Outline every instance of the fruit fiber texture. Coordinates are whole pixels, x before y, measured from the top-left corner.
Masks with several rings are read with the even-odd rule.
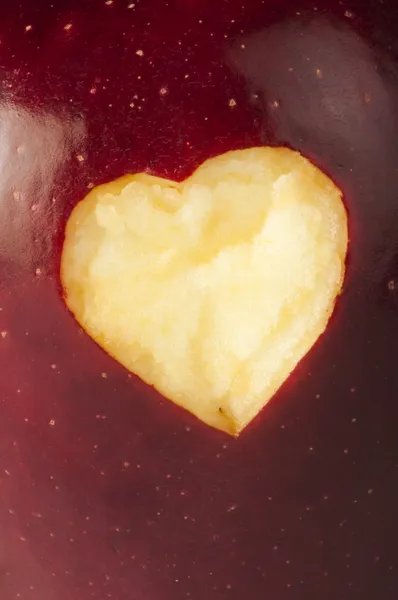
[[[67,225],[61,265],[61,277],[67,305],[87,333],[114,358],[161,393],[211,426],[236,435],[257,415],[324,331],[343,283],[347,245],[347,218],[340,192],[330,179],[298,153],[288,149],[263,147],[230,152],[205,161],[189,178],[180,183],[142,173],[127,176],[94,189],[74,209]]]

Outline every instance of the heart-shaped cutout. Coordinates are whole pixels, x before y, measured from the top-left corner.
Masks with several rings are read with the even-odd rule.
[[[298,153],[284,148],[253,148],[229,153],[208,160],[183,182],[178,183],[144,174],[130,175],[92,190],[74,210],[67,225],[61,265],[61,277],[67,305],[87,333],[114,358],[170,399],[182,406],[210,425],[235,435],[247,425],[274,394],[325,329],[343,282],[347,244],[347,218],[340,192],[329,178]]]

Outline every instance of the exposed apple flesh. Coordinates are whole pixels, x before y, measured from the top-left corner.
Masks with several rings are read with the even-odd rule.
[[[74,210],[68,223],[62,259],[61,276],[67,304],[84,329],[113,357],[167,397],[188,410],[208,424],[232,434],[238,434],[264,406],[325,329],[342,285],[347,244],[347,219],[340,192],[330,180],[298,153],[282,148],[256,148],[227,153],[207,161],[186,181],[178,183],[144,174],[131,175],[94,189]]]

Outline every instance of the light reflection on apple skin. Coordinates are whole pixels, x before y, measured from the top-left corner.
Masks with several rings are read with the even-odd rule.
[[[273,142],[290,146],[300,150],[330,174],[345,193],[351,217],[351,265],[352,269],[365,268],[369,261],[375,263],[374,248],[379,243],[381,234],[392,238],[390,247],[386,248],[382,261],[396,252],[392,225],[396,209],[396,171],[390,166],[398,162],[397,136],[398,126],[396,111],[398,95],[395,83],[398,77],[398,66],[387,53],[370,44],[352,24],[350,16],[344,20],[328,15],[309,14],[305,12],[294,20],[285,20],[251,34],[239,36],[233,43],[227,53],[229,65],[247,82],[249,95],[257,97],[264,123],[271,129]],[[376,201],[383,185],[383,202]]]
[[[394,103],[382,74],[378,70],[379,58],[353,28],[339,20],[324,16],[313,16],[275,24],[257,33],[241,36],[235,40],[230,53],[231,63],[250,85],[253,91],[261,94],[265,120],[272,122],[275,138],[288,144],[301,139],[301,150],[308,150],[306,143],[323,146],[323,155],[332,161],[344,164],[358,162],[370,151],[376,158],[387,146],[390,151],[395,132],[391,130],[391,115]]]
[[[51,267],[54,251],[54,241],[58,230],[60,213],[59,206],[64,201],[65,187],[65,174],[85,146],[85,125],[82,119],[72,117],[67,114],[57,115],[55,111],[33,110],[14,101],[9,93],[0,104],[0,234],[1,260],[17,271],[28,270],[32,273],[43,274]]]
[[[81,600],[114,598],[118,600],[248,599],[297,600],[397,599],[396,528],[397,401],[398,303],[395,286],[398,220],[396,77],[394,17],[392,0],[378,6],[353,0],[349,8],[320,0],[314,7],[310,1],[199,1],[137,2],[132,10],[116,0],[110,4],[80,0],[20,2],[0,6],[1,71],[0,168],[0,333],[0,421],[0,600]],[[78,329],[62,303],[57,273],[63,225],[73,205],[86,194],[88,186],[144,169],[166,177],[183,178],[209,155],[262,143],[286,143],[305,152],[337,180],[345,192],[350,215],[351,253],[346,287],[329,330],[259,418],[236,443],[210,430],[127,374]],[[12,198],[13,190],[23,192],[22,200]]]

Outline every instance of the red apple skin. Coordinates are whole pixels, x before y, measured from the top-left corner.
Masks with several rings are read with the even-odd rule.
[[[0,600],[107,600],[242,600],[335,600],[396,599],[398,595],[397,527],[398,262],[398,112],[397,13],[395,3],[309,1],[133,0],[27,1],[2,3],[0,14],[1,103],[0,108],[0,355]],[[254,423],[235,441],[205,426],[137,380],[101,351],[78,327],[62,302],[58,273],[63,228],[70,211],[91,186],[141,169],[180,180],[210,155],[257,144],[284,144],[304,152],[343,188],[350,219],[350,255],[344,291],[328,331]]]

